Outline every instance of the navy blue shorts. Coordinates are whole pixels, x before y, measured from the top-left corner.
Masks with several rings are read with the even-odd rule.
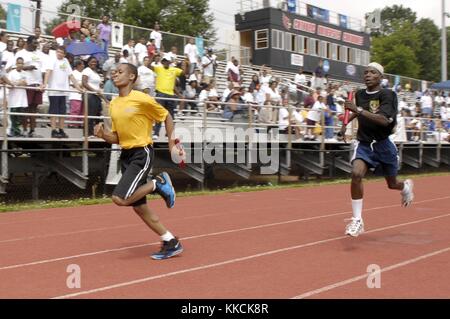
[[[381,141],[370,143],[362,142],[358,141],[351,162],[357,159],[363,160],[374,173],[379,176],[397,176],[398,173],[399,163],[398,151],[396,145],[388,138]]]

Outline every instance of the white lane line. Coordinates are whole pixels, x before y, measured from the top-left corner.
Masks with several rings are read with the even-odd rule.
[[[367,272],[366,274],[354,277],[332,284],[326,286],[321,288],[306,292],[300,295],[290,298],[293,299],[302,299],[306,298],[329,291],[333,289],[345,286],[354,282],[368,278]],[[386,272],[392,270],[409,265],[434,256],[445,253],[450,251],[450,247],[449,247],[439,250],[404,261],[381,269],[379,273]]]
[[[114,252],[145,247],[159,244],[159,242],[154,242],[143,244],[123,247],[91,252],[75,255],[42,260],[26,263],[12,265],[0,267],[0,270],[6,270],[55,262],[72,259]],[[244,231],[259,229],[289,224],[293,223],[302,222],[325,218],[350,214],[352,211],[342,212],[305,218],[274,223],[229,230],[197,235],[180,238],[180,240],[187,240],[220,235]],[[366,209],[365,212],[400,206],[398,205],[394,205],[375,207]],[[439,198],[416,202],[415,204],[445,199],[450,197],[445,197]]]
[[[139,227],[143,225],[142,223],[136,223],[132,224],[116,226],[97,228],[87,229],[78,231],[40,235],[25,237],[2,240],[0,240],[0,244],[21,241],[38,239],[72,235],[90,232],[95,232],[99,231],[112,230],[124,228]],[[221,214],[211,214],[192,216],[185,217],[175,220],[185,220],[202,218],[218,216],[225,215],[225,213]],[[426,202],[442,200],[450,198],[450,196],[444,197],[427,200],[419,201],[413,204],[427,203]],[[390,205],[388,206],[383,206],[365,209],[365,211],[377,210],[379,209],[390,208],[400,206],[398,205]],[[334,216],[341,214],[347,214],[351,212],[343,212],[337,214],[318,216],[317,218],[327,217]],[[242,211],[239,213],[247,213],[255,211],[261,211],[261,209],[250,209],[248,210]],[[263,210],[270,209],[274,209],[272,208],[263,208]],[[171,221],[176,219],[169,219],[165,221]],[[295,220],[292,222],[296,222],[300,220]]]
[[[244,261],[280,253],[321,244],[348,238],[348,236],[341,236],[332,238],[308,243],[289,247],[243,257],[223,261],[211,264],[195,267],[153,276],[143,278],[131,281],[128,281],[116,284],[70,294],[55,297],[51,299],[66,299],[95,293],[127,286],[148,282],[154,280],[178,275],[191,272],[208,269]],[[372,233],[420,223],[442,218],[449,217],[450,213],[447,214],[400,224],[393,225],[368,231],[365,233]]]
[[[75,234],[90,232],[101,231],[112,229],[142,226],[145,224],[139,223],[134,223],[136,224],[131,224],[119,226],[106,227],[100,228],[87,229],[78,231],[40,235],[25,237],[15,238],[0,240],[0,244],[26,240],[32,240],[42,238],[48,238],[60,236],[74,235]],[[199,215],[182,217],[183,218],[169,218],[165,220],[166,222],[175,221],[179,221],[212,217],[227,215],[230,215],[229,211],[224,213],[219,213]],[[242,209],[234,214],[240,213],[239,214],[247,213],[258,212],[265,210],[275,209],[276,206],[272,207],[268,207],[256,209],[252,208],[248,209]],[[293,209],[297,207],[294,206],[286,209]],[[312,202],[308,204],[313,204],[316,202]],[[71,218],[79,217],[81,216],[75,216]],[[435,200],[442,199],[440,198]]]

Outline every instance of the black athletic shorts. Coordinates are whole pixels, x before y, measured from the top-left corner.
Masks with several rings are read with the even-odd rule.
[[[144,147],[128,149],[122,149],[120,159],[122,176],[119,182],[113,191],[113,195],[117,196],[123,199],[127,199],[141,186],[147,182],[147,177],[151,169],[153,161],[154,151],[151,145]],[[146,203],[146,196],[143,197],[129,206],[139,206]]]
[[[48,113],[51,114],[63,115],[67,114],[66,100],[66,96],[49,96],[49,101],[50,103]]]

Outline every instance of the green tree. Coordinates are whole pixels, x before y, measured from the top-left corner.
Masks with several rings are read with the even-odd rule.
[[[97,19],[101,19],[102,15],[106,14],[110,15],[112,20],[120,18],[119,14],[120,10],[121,0],[67,0],[56,10],[61,13],[58,17],[53,19],[49,21],[44,21],[45,29],[45,33],[50,34],[52,29],[57,25],[67,20],[67,14],[76,14],[76,12],[69,10],[69,5],[75,5],[79,6],[80,10],[80,15],[86,17]]]
[[[379,35],[383,36],[388,35],[394,32],[400,27],[402,27],[405,23],[409,23],[414,24],[417,18],[416,13],[409,8],[406,8],[401,5],[394,5],[390,7],[386,7],[382,9],[381,14],[382,27],[380,31]]]
[[[373,34],[371,52],[374,59],[381,62],[386,68],[386,72],[405,76],[416,77],[422,79],[435,81],[439,79],[440,69],[439,57],[440,55],[440,32],[437,26],[429,19],[421,19],[417,21],[416,13],[409,8],[405,8],[401,6],[395,5],[391,7],[385,7],[381,13],[382,21],[381,19],[382,27],[379,33]],[[407,51],[401,52],[400,47]]]
[[[124,1],[118,0],[66,0],[57,11],[66,12],[69,4],[80,5],[82,15],[91,18],[100,18],[102,14],[108,13],[113,20],[138,27],[147,28],[153,28],[156,21],[158,21],[163,31],[193,36],[202,36],[206,38],[214,40],[215,35],[215,31],[213,27],[213,16],[209,11],[209,0],[128,0]],[[129,37],[138,38],[141,36],[148,38],[148,31],[143,30],[141,31],[137,28],[130,29],[126,27],[124,37],[126,41]],[[50,33],[54,26],[66,20],[66,16],[61,16],[46,23],[46,32]],[[165,37],[164,41],[170,40],[170,37]]]
[[[419,34],[419,42],[417,46],[414,46],[417,61],[421,67],[421,70],[419,74],[419,78],[431,81],[440,81],[440,52],[441,48],[440,41],[440,32],[438,28],[431,19],[421,19],[416,23],[415,27]]]
[[[374,60],[379,62],[385,67],[385,71],[389,73],[412,77],[417,77],[420,75],[421,67],[417,60],[415,49],[420,41],[419,39],[420,35],[418,30],[413,28],[411,23],[406,23],[397,30],[391,33],[390,35],[381,37],[376,37],[372,39],[372,56]]]
[[[6,19],[7,15],[5,10],[1,4],[0,7],[0,19],[1,23],[0,24],[0,28],[5,29],[6,29]]]

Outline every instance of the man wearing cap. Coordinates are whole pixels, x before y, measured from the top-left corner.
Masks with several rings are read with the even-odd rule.
[[[395,128],[398,109],[398,102],[396,93],[388,89],[382,89],[380,84],[385,69],[379,64],[372,61],[364,72],[364,78],[367,89],[357,90],[355,97],[355,103],[347,101],[344,106],[353,113],[350,117],[349,122],[356,118],[358,119],[358,128],[356,145],[352,159],[352,176],[351,191],[353,215],[351,223],[347,225],[345,234],[355,237],[364,232],[364,225],[362,217],[363,197],[363,185],[362,181],[369,168],[377,175],[385,177],[389,189],[401,190],[401,202],[404,207],[410,205],[414,197],[412,180],[408,179],[403,182],[397,180],[398,166],[398,152],[396,147],[389,137]],[[345,137],[346,125],[342,125],[341,134]]]
[[[157,101],[165,108],[169,111],[170,115],[174,118],[174,113],[176,106],[175,100],[166,100],[177,98],[174,91],[177,77],[179,77],[187,71],[176,67],[171,66],[171,57],[165,54],[162,58],[160,67],[156,65],[149,67],[154,71],[156,75],[156,83],[155,88]],[[154,130],[153,140],[158,139],[161,126],[161,123],[156,123]],[[157,99],[159,98],[165,98],[163,99]]]

